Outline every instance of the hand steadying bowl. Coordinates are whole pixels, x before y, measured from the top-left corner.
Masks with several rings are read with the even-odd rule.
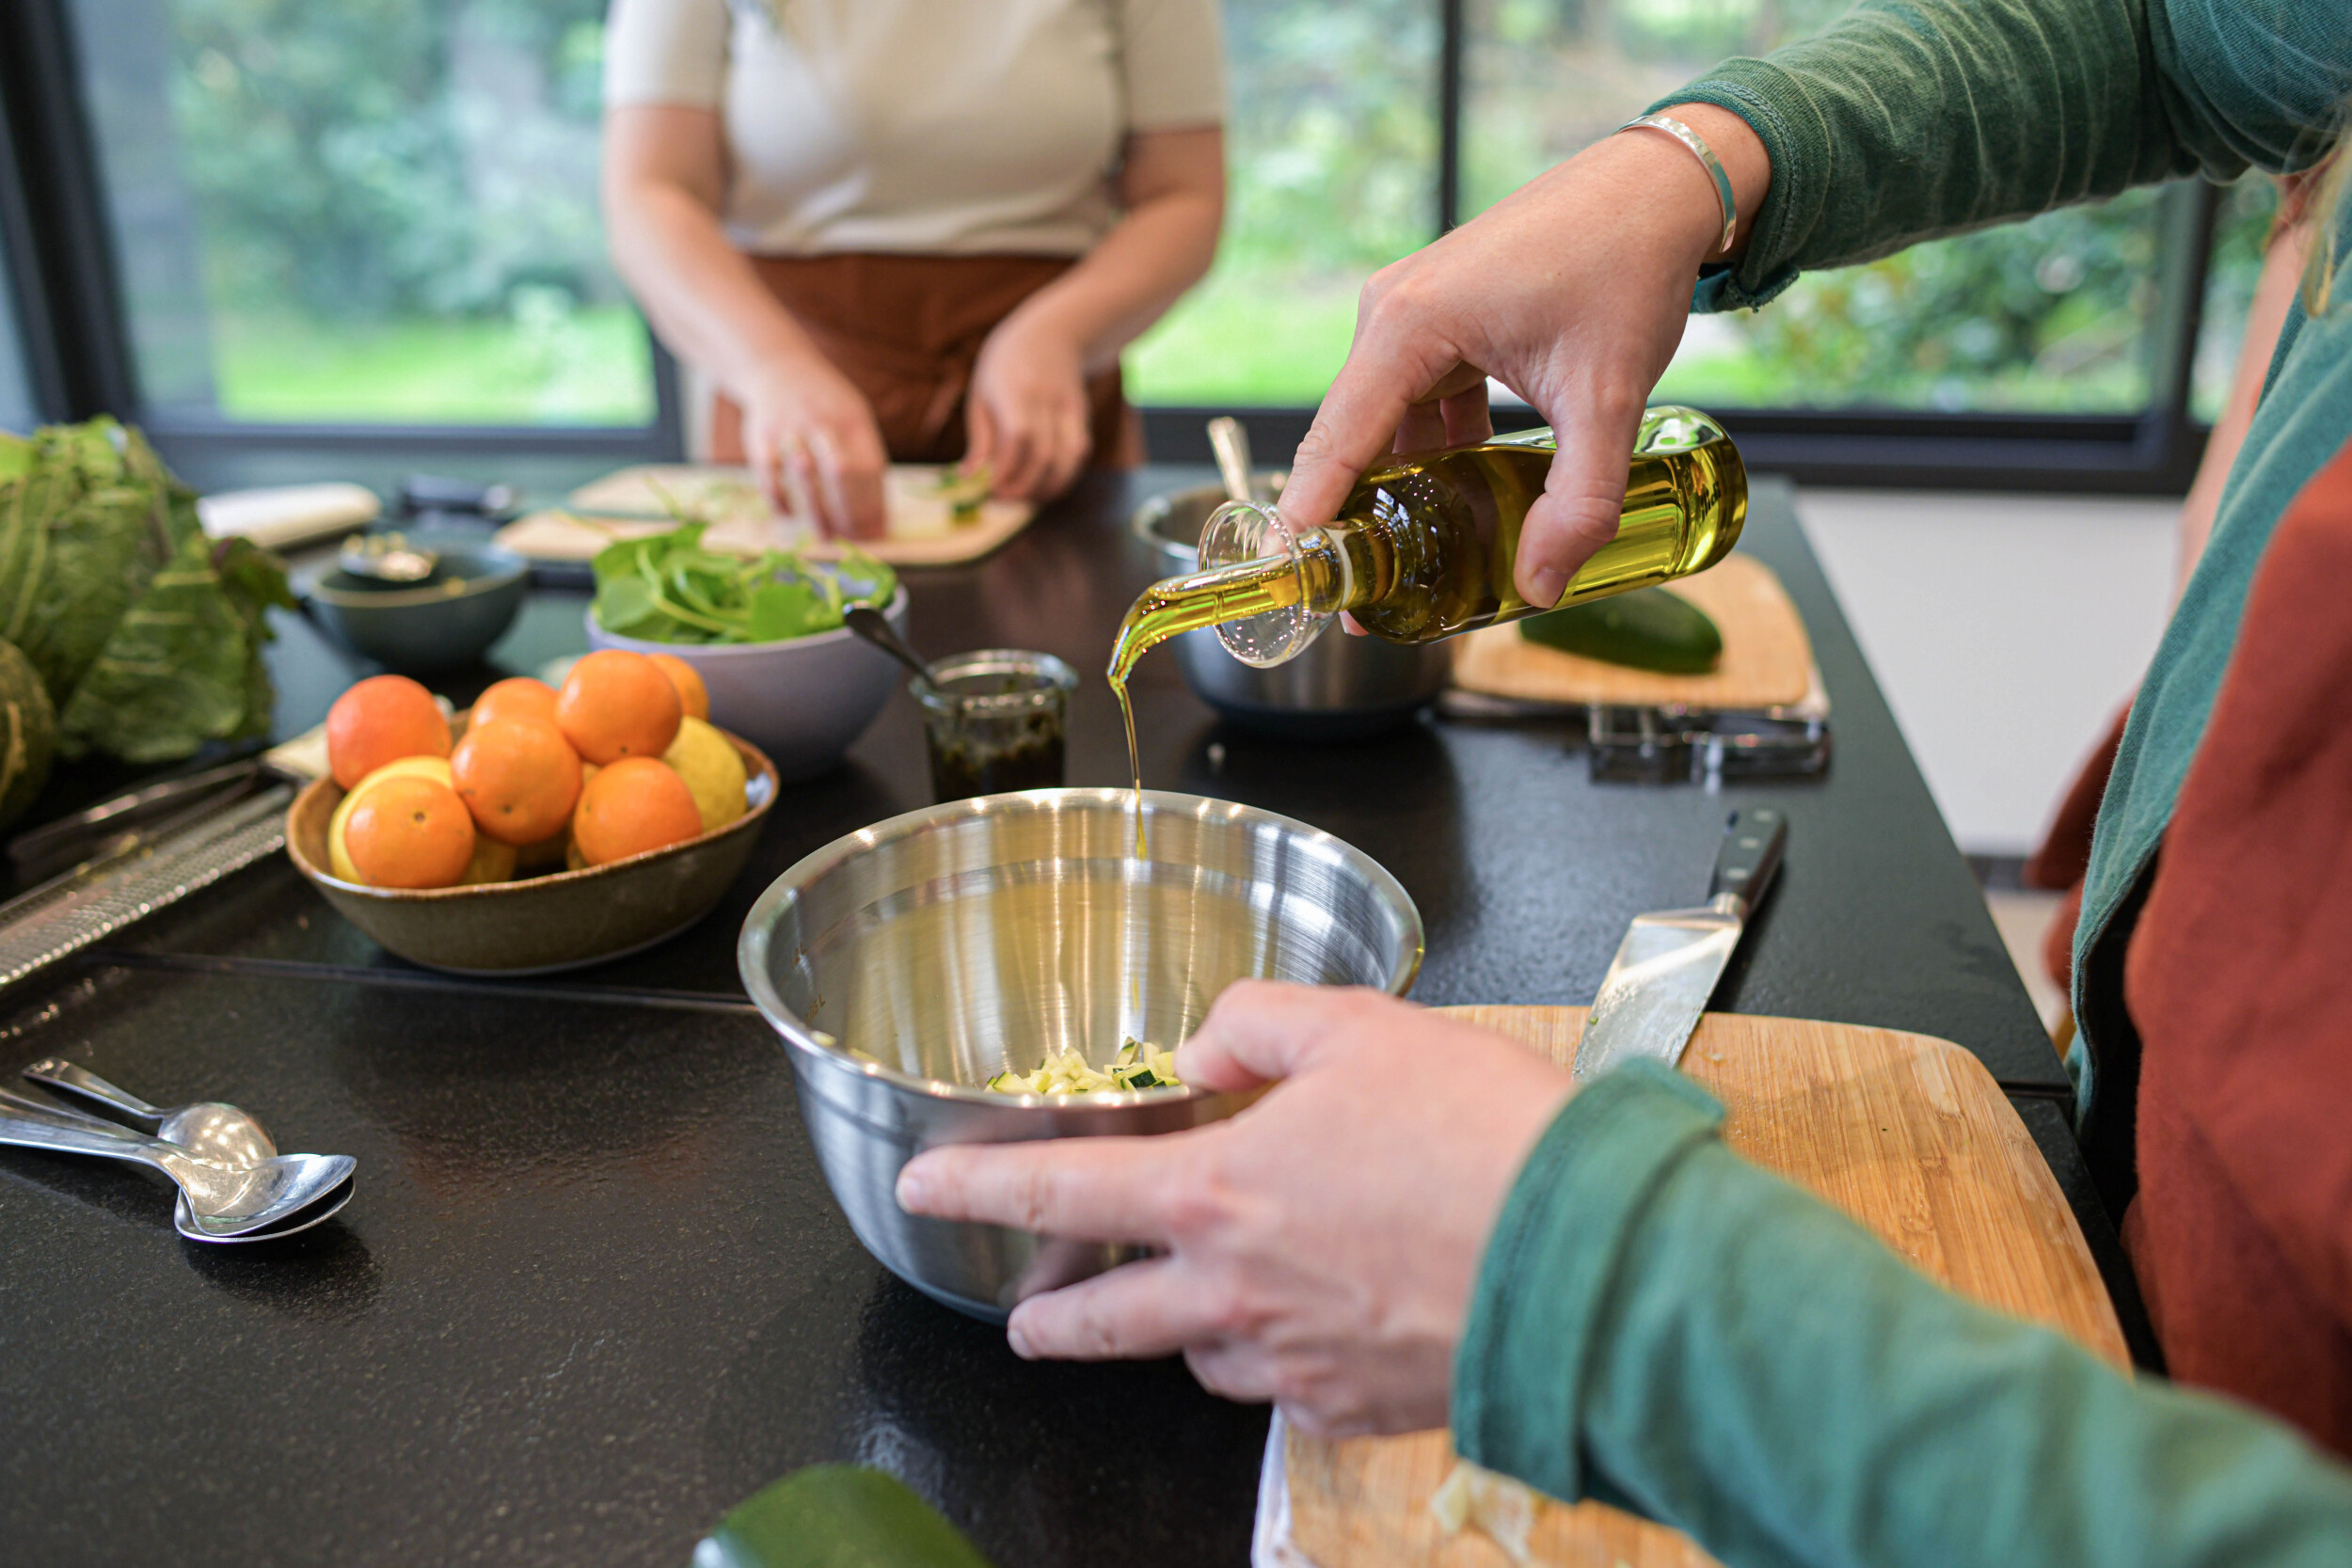
[[[1098,1273],[1137,1255],[1132,1247],[1060,1242],[1004,1227],[913,1218],[895,1200],[898,1171],[917,1151],[939,1144],[1177,1132],[1232,1114],[1247,1099],[1183,1087],[1086,1097],[1008,1097],[981,1086],[996,1071],[1035,1069],[1048,1053],[1073,1048],[1100,1068],[1127,1037],[1174,1046],[1231,980],[1251,975],[1406,992],[1422,960],[1422,924],[1401,884],[1362,852],[1305,824],[1232,802],[1147,790],[1143,796],[1148,857],[1133,859],[1133,796],[1126,789],[1059,789],[979,797],[898,816],[835,841],[789,868],[758,900],[745,925],[738,958],[748,991],[789,1050],[804,1122],[834,1192],[863,1243],[894,1273],[939,1301],[997,1322],[1024,1296]]]

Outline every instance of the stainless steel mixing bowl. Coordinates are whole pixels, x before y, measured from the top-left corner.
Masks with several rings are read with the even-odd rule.
[[[981,1086],[999,1070],[1036,1069],[1048,1053],[1073,1049],[1103,1067],[1127,1037],[1172,1046],[1190,1033],[1227,983],[1248,975],[1406,991],[1422,957],[1422,923],[1400,883],[1361,851],[1305,824],[1236,803],[1152,790],[1142,794],[1147,858],[1133,860],[1132,792],[1122,789],[1054,789],[978,797],[904,815],[839,839],[792,866],[757,899],[739,940],[739,963],[751,998],[787,1044],[805,1126],[835,1196],[866,1247],[901,1278],[948,1306],[997,1322],[1025,1295],[1089,1275],[1140,1255],[1131,1247],[1055,1241],[1025,1232],[908,1216],[895,1202],[897,1174],[913,1154],[932,1145],[1177,1132],[1233,1114],[1243,1099],[1184,1087],[1073,1098],[1001,1095]]]
[[[1409,648],[1369,636],[1350,636],[1334,626],[1292,660],[1263,669],[1245,664],[1226,651],[1212,628],[1183,633],[1168,643],[1193,692],[1233,723],[1295,738],[1344,739],[1378,732],[1406,721],[1437,697],[1450,676],[1451,649],[1442,642]],[[1154,498],[1136,510],[1130,526],[1152,546],[1162,576],[1197,571],[1198,538],[1208,516],[1227,498],[1219,486],[1204,486]],[[1260,492],[1279,493],[1285,475],[1268,471],[1256,476]]]

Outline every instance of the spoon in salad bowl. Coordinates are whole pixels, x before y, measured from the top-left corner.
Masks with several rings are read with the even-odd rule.
[[[843,612],[844,624],[851,632],[884,651],[907,668],[927,687],[931,684],[930,668],[898,634],[882,612],[862,604],[846,607]]]
[[[287,1235],[314,1225],[340,1210],[352,1194],[356,1163],[349,1155],[279,1154],[248,1168],[236,1168],[201,1160],[178,1145],[126,1129],[101,1124],[73,1113],[38,1114],[13,1101],[0,1115],[0,1144],[92,1155],[143,1164],[164,1173],[181,1189],[182,1202],[177,1229],[191,1240],[219,1243],[245,1242]]]
[[[141,1124],[141,1129],[210,1163],[236,1168],[253,1168],[277,1156],[279,1151],[261,1121],[235,1105],[208,1101],[166,1108],[154,1106],[94,1073],[62,1058],[45,1058],[23,1069],[23,1076],[48,1088],[104,1105]]]

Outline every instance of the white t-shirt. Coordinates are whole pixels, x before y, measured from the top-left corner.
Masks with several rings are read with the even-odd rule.
[[[674,104],[721,111],[732,159],[725,225],[737,246],[755,254],[896,253],[1082,255],[1115,219],[1109,179],[1128,132],[1213,126],[1224,119],[1224,71],[1216,0],[613,0],[606,36],[605,104]]]

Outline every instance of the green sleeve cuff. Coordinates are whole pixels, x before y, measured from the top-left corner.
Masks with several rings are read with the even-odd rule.
[[[1518,1478],[1556,1497],[1574,1500],[1584,1495],[1577,1433],[1597,1321],[1606,1307],[1626,1241],[1661,1180],[1692,1147],[1713,1140],[1724,1113],[1717,1101],[1681,1074],[1661,1063],[1636,1061],[1599,1080],[1571,1099],[1539,1140],[1517,1177],[1483,1259],[1454,1364],[1452,1424],[1456,1450],[1471,1462]]]
[[[1751,227],[1747,246],[1737,264],[1704,268],[1693,292],[1692,311],[1697,314],[1759,309],[1787,289],[1800,274],[1792,260],[1792,235],[1804,232],[1811,225],[1792,223],[1791,213],[1807,207],[1817,214],[1822,200],[1820,192],[1806,193],[1827,162],[1803,144],[1769,87],[1783,72],[1761,60],[1735,59],[1643,111],[1654,115],[1680,103],[1705,103],[1740,116],[1766,145],[1772,171],[1767,197]]]

